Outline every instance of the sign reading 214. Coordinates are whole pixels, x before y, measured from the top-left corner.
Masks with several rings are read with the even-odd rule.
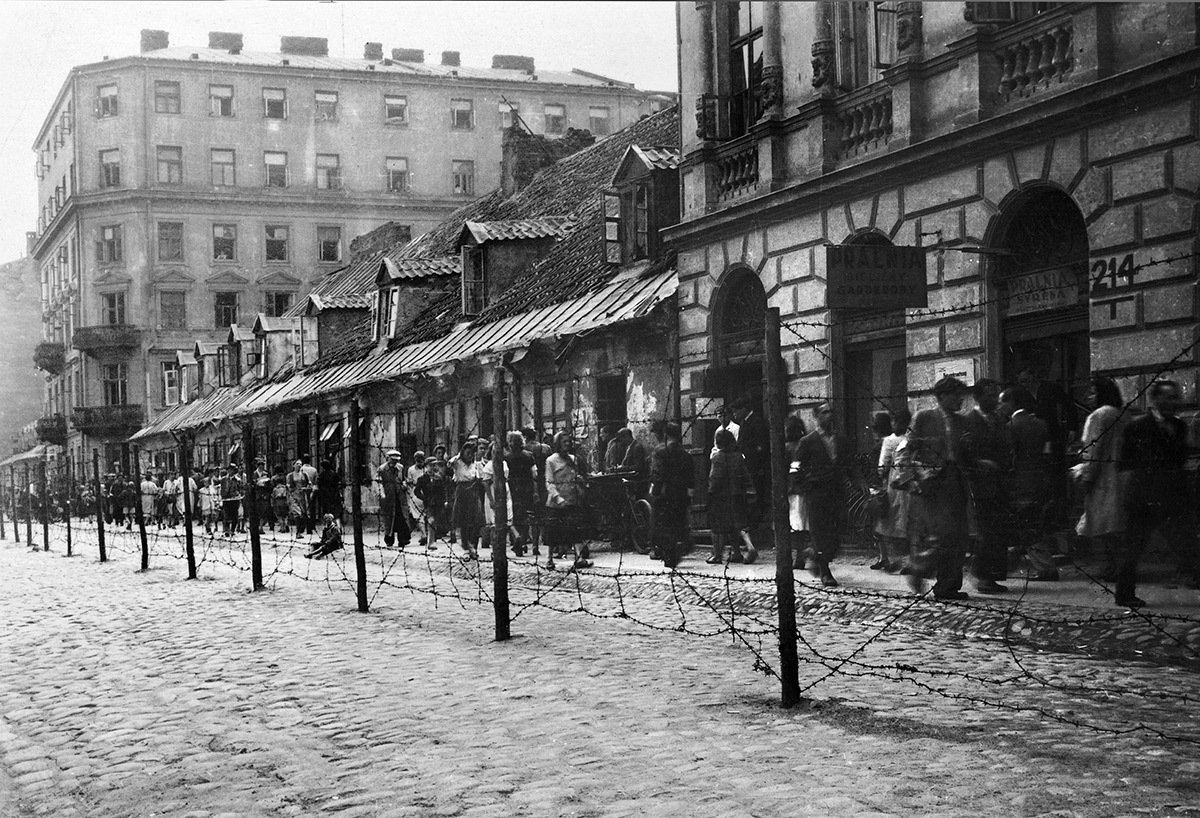
[[[1090,290],[1093,295],[1099,295],[1131,286],[1138,271],[1133,252],[1120,256],[1116,256],[1094,259],[1090,262],[1089,273],[1091,284]]]

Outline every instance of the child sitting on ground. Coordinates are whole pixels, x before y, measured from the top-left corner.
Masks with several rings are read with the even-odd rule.
[[[341,531],[338,523],[332,514],[325,514],[322,519],[324,526],[319,543],[309,552],[305,554],[305,558],[313,558],[320,559],[343,547]]]

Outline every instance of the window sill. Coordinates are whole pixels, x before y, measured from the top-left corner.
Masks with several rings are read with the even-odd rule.
[[[210,118],[219,119],[237,119],[236,115],[232,114],[218,114],[210,112],[208,115]]]
[[[390,127],[395,127],[406,128],[410,126],[408,121],[398,121],[385,120],[384,125]]]

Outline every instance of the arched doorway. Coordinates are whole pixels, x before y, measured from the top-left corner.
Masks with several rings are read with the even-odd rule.
[[[842,372],[834,372],[836,384],[840,379],[840,388],[836,392],[841,394],[840,428],[857,452],[864,453],[871,448],[872,440],[868,431],[873,413],[905,406],[907,402],[907,369],[904,309],[845,309],[835,310],[833,322],[840,332]],[[868,231],[849,236],[844,245],[891,246],[892,242],[881,232]]]
[[[1087,261],[1089,248],[1086,227],[1080,210],[1069,195],[1056,187],[1037,185],[1021,190],[1003,205],[987,244],[1004,252],[992,257],[991,270],[1000,353],[998,362],[1001,380],[1009,384],[1037,382],[1039,413],[1049,423],[1056,448],[1061,448],[1079,429],[1090,375]],[[1052,395],[1057,395],[1058,409],[1051,407]]]
[[[712,393],[729,403],[740,397],[749,397],[756,407],[761,405],[764,352],[764,340],[767,299],[765,290],[757,274],[748,267],[735,267],[727,272],[717,294],[712,337],[712,366],[718,383]]]

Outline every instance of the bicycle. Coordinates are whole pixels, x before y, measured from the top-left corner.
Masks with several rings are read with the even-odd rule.
[[[602,473],[587,476],[588,503],[594,515],[597,527],[606,534],[605,538],[618,543],[621,548],[630,546],[640,554],[649,554],[652,544],[653,522],[653,508],[649,501],[638,496],[636,490],[640,481],[636,477],[637,471],[627,470]]]

